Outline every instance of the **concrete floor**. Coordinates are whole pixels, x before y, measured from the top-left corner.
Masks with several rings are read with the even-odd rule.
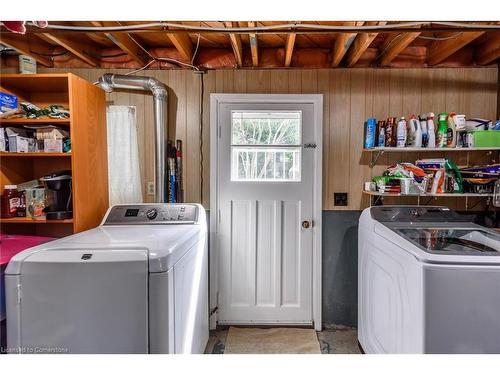
[[[319,341],[322,354],[360,354],[357,341],[357,330],[352,328],[342,327],[329,327],[320,332],[317,332],[318,340]],[[224,354],[224,349],[229,327],[224,326],[210,332],[209,340],[205,352],[207,354]]]

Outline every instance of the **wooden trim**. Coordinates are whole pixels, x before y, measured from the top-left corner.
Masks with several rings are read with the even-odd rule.
[[[144,49],[127,33],[104,33],[109,40],[110,40],[142,66],[146,65],[149,59],[145,55]],[[119,26],[120,24],[119,22],[109,21],[90,21],[91,25],[99,27],[104,26],[104,27]]]
[[[443,41],[436,41],[431,44],[428,50],[427,57],[427,61],[429,65],[436,65],[440,63],[450,56],[471,42],[478,38],[484,34],[484,32],[463,32],[455,38],[450,39]]]
[[[407,33],[397,34],[394,36],[387,39],[383,46],[380,61],[380,66],[387,66],[407,47],[422,33],[419,32],[415,32],[411,33]]]
[[[241,38],[239,34],[236,34],[230,33],[229,36],[234,55],[235,55],[236,63],[239,68],[243,65],[243,59]],[[224,25],[225,23],[226,28],[230,28],[234,26],[232,22],[225,22]]]
[[[28,36],[22,39],[14,37],[3,31],[0,35],[0,42],[5,45],[9,47],[14,49],[22,54],[27,55],[35,59],[39,63],[47,67],[53,67],[53,61],[48,57],[33,53],[31,47],[32,44]],[[36,44],[36,49],[40,52],[49,54],[53,49],[46,43],[38,43],[38,40]]]
[[[291,33],[287,35],[287,37],[285,47],[285,59],[284,66],[286,67],[290,67],[291,63],[294,46],[296,37],[296,33]]]
[[[485,42],[480,45],[476,47],[475,59],[477,64],[482,65],[487,65],[491,63],[500,58],[500,33],[490,36]]]
[[[333,50],[332,67],[337,67],[340,63],[348,50],[355,39],[358,33],[342,33],[337,35],[334,46]],[[366,22],[345,22],[342,26],[362,26]]]
[[[175,47],[179,52],[182,58],[188,62],[191,62],[193,55],[193,46],[191,41],[187,33],[179,33],[175,34],[168,34],[168,36]]]
[[[258,67],[259,63],[258,62],[258,42],[257,35],[254,33],[250,33],[249,36],[250,47],[251,51],[252,63],[254,67]],[[254,27],[256,26],[256,22],[252,21],[249,21],[248,24],[249,27]]]
[[[376,37],[379,33],[364,33],[358,35],[352,44],[347,53],[346,60],[348,68],[356,64],[362,55],[364,53],[371,43]],[[383,21],[381,22],[367,22],[367,25],[378,25],[382,26],[388,23]]]
[[[95,52],[94,48],[89,48],[89,45],[72,40],[66,37],[64,37],[58,34],[53,34],[47,33],[43,35],[49,39],[55,42],[85,62],[94,67],[100,67],[100,61],[96,58],[89,56],[88,52]]]

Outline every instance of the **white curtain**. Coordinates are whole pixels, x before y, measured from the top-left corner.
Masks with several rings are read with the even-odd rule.
[[[107,132],[108,154],[108,169],[109,199],[110,205],[129,203],[143,203],[139,163],[137,129],[135,107],[125,106],[108,106],[107,111]]]

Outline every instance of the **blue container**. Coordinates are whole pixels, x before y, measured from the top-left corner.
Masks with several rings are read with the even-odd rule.
[[[16,96],[12,95],[2,92],[0,92],[0,113],[3,113],[13,109],[16,109],[18,106],[18,99]]]
[[[375,118],[368,118],[365,124],[365,139],[364,148],[374,148],[375,144],[376,132],[377,123]]]

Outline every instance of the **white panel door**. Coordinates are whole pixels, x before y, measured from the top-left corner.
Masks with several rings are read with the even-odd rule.
[[[313,233],[319,226],[321,218],[314,209],[315,188],[317,183],[316,149],[310,145],[317,142],[314,103],[260,102],[249,103],[219,102],[217,110],[218,125],[217,146],[217,205],[218,209],[217,242],[219,253],[219,293],[218,320],[220,324],[313,324]]]

